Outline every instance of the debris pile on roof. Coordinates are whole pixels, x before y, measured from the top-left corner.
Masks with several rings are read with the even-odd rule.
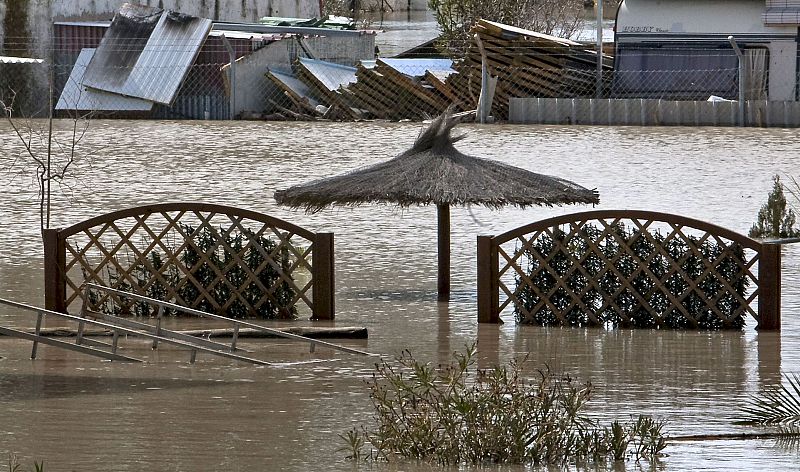
[[[596,97],[597,53],[581,43],[485,20],[479,20],[471,31],[480,38],[485,50],[490,75],[498,77],[492,111],[496,118],[506,118],[510,97]],[[465,59],[453,66],[459,72],[448,77],[446,84],[459,99],[465,108],[476,108],[481,86],[481,55],[477,41],[472,39]],[[612,70],[612,59],[604,55],[604,70]]]

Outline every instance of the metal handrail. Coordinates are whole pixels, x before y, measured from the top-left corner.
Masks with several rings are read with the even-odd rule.
[[[113,342],[111,346],[111,354],[120,357],[116,354],[118,341],[120,333],[138,336],[186,348],[191,351],[190,362],[194,363],[197,351],[201,351],[215,355],[252,363],[260,365],[271,365],[271,363],[264,361],[204,347],[160,336],[134,329],[64,313],[57,312],[10,300],[0,298],[0,304],[6,305],[25,310],[37,312],[37,321],[34,335],[14,330],[4,330],[5,334],[29,338],[33,336],[33,345],[31,358],[35,359],[39,341],[51,345],[56,343],[45,341],[41,334],[41,327],[43,316],[50,315],[79,323],[84,323],[114,331]],[[76,338],[76,344],[58,343],[59,347],[75,350],[93,355],[108,354],[104,351],[97,352],[80,345],[80,341]],[[139,359],[128,358],[124,360],[135,361],[140,361]]]
[[[265,327],[254,323],[233,319],[226,317],[167,302],[93,283],[84,283],[83,288],[94,288],[125,297],[153,304],[163,308],[171,309],[198,316],[210,318],[223,321],[234,325],[234,336],[231,347],[235,348],[236,338],[239,327],[246,327],[271,334],[280,337],[291,339],[299,340],[310,343],[310,349],[312,353],[316,344],[336,350],[362,355],[369,356],[380,357],[380,355],[323,341],[318,340],[299,335],[288,333],[275,329]],[[84,300],[87,300],[87,294],[84,292]],[[163,311],[159,309],[159,314]]]

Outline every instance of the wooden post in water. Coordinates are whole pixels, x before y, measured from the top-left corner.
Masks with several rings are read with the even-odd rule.
[[[760,252],[758,273],[759,289],[758,313],[759,317],[757,330],[781,331],[781,325],[780,317],[781,297],[781,244],[763,244]]]
[[[496,248],[494,248],[491,236],[477,236],[477,295],[478,323],[501,323],[497,309],[498,305],[498,289],[497,280],[499,269],[498,256]]]
[[[333,320],[335,316],[334,291],[335,284],[334,273],[334,237],[333,233],[317,233],[313,246],[313,263],[312,267],[313,287],[313,309],[312,320]]]
[[[59,230],[47,228],[42,231],[44,251],[44,278],[45,300],[45,308],[48,310],[65,313],[66,311],[66,293],[65,276],[64,272],[65,268],[65,244],[63,240],[59,238]]]
[[[450,296],[450,209],[449,205],[437,205],[438,235],[438,301],[448,301]]]

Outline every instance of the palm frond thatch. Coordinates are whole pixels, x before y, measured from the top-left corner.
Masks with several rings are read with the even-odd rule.
[[[463,154],[452,145],[463,136],[452,137],[451,131],[459,121],[450,114],[445,113],[432,122],[419,136],[411,149],[390,160],[336,176],[322,179],[275,192],[275,198],[279,204],[300,208],[312,213],[333,205],[353,206],[373,202],[391,203],[403,206],[434,204],[439,205],[482,205],[493,209],[508,205],[522,207],[537,205],[547,206],[578,203],[599,203],[598,193],[565,179],[532,172],[500,162]]]

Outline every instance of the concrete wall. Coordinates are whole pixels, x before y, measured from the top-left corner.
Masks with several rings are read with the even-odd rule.
[[[552,98],[511,98],[509,105],[509,122],[531,124],[557,124],[633,126],[740,126],[738,102],[732,101],[713,102],[705,101],[680,101],[649,99],[582,99]],[[800,102],[790,101],[754,101],[745,101],[745,126],[800,128]]]
[[[20,38],[28,38],[27,54],[46,57],[51,40],[51,26],[53,21],[78,20],[110,20],[125,0],[0,0],[0,48],[5,53],[14,48],[11,38],[17,38],[13,43],[18,43]],[[135,3],[173,10],[192,15],[210,18],[214,20],[237,22],[253,22],[264,16],[276,16],[305,18],[319,16],[319,0],[139,0]],[[17,54],[25,54],[24,50],[17,50]]]

